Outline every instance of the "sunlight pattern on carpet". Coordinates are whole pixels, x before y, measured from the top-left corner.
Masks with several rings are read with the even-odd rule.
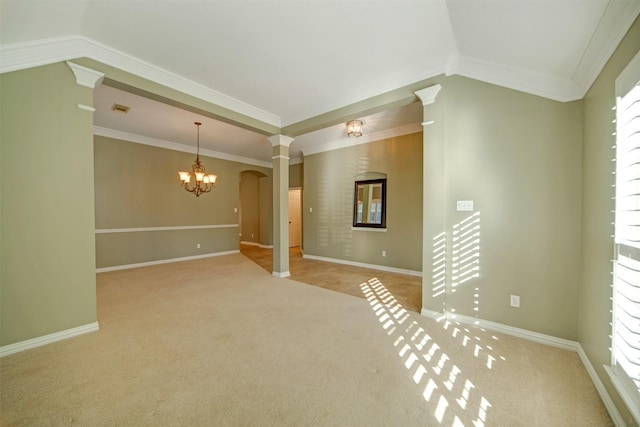
[[[410,372],[411,378],[416,385],[423,387],[422,395],[425,401],[434,406],[433,414],[438,423],[450,422],[455,427],[465,426],[462,420],[472,420],[470,425],[477,427],[485,426],[487,419],[487,413],[491,405],[487,399],[476,392],[473,382],[464,376],[463,372],[415,320],[409,321],[411,316],[376,277],[360,285],[361,289],[387,335],[394,338],[393,344],[406,369]],[[473,351],[475,356],[479,358],[482,347],[476,343]],[[473,339],[464,333],[463,345],[466,346]],[[454,327],[454,338],[462,331]],[[444,328],[453,326],[449,323]]]

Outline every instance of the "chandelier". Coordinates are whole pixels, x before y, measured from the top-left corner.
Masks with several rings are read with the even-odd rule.
[[[210,192],[215,186],[217,176],[213,174],[207,174],[204,165],[200,162],[199,155],[199,128],[202,123],[200,122],[193,122],[197,127],[197,154],[195,163],[192,166],[192,171],[188,172],[182,171],[178,172],[182,186],[184,187],[186,191],[194,193],[198,198],[200,194]],[[191,185],[192,177],[194,181],[194,186]]]

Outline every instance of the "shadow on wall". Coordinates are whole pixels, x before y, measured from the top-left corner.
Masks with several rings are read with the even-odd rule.
[[[447,235],[445,231],[432,238],[432,255],[431,292],[432,298],[442,297],[442,313],[448,310],[453,313],[457,310],[452,307],[447,307],[447,301],[446,296],[448,292],[455,293],[460,289],[469,284],[475,279],[480,278],[480,212],[477,211],[452,227],[451,236],[451,256],[450,267],[448,264]],[[474,316],[478,316],[480,309],[480,288],[475,287],[473,297],[473,306]],[[447,272],[450,268],[450,285],[447,289]]]

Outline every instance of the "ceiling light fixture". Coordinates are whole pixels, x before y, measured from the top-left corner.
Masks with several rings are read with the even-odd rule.
[[[363,126],[363,122],[359,120],[352,120],[347,123],[347,133],[349,137],[358,137],[362,136]]]
[[[199,129],[202,123],[200,122],[193,122],[197,127],[197,155],[195,163],[192,166],[192,172],[186,172],[182,171],[178,172],[182,186],[184,187],[186,191],[194,193],[198,198],[200,194],[210,192],[215,187],[217,176],[212,174],[207,174],[204,165],[200,162],[199,155]],[[191,181],[194,177],[194,187],[191,186]]]

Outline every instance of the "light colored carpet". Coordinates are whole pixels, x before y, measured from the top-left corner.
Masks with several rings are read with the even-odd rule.
[[[612,425],[578,357],[573,353],[486,331],[453,324],[441,324],[404,309],[374,276],[359,285],[367,300],[284,279],[275,278],[241,254],[98,274],[98,302],[100,331],[9,356],[0,360],[2,425],[21,426],[61,425],[274,426],[601,426]]]

